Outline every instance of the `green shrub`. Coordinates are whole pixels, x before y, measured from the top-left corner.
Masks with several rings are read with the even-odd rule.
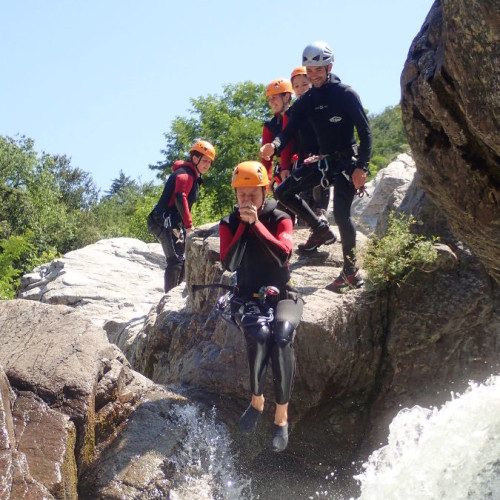
[[[391,211],[389,216],[388,229],[386,235],[379,239],[374,239],[369,243],[364,260],[364,267],[367,272],[367,282],[377,291],[395,284],[403,283],[413,271],[418,269],[422,270],[427,265],[437,260],[437,251],[433,244],[436,238],[427,239],[423,236],[412,233],[411,227],[417,222],[412,215],[408,219],[404,213],[398,215]]]
[[[7,239],[0,240],[0,299],[2,300],[14,298],[16,290],[19,285],[21,275],[32,270],[40,264],[52,261],[57,255],[54,249],[38,253],[35,246],[33,233],[29,232],[23,235],[12,236]]]

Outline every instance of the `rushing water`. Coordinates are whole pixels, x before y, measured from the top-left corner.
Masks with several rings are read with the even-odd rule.
[[[358,500],[488,500],[500,500],[500,377],[492,377],[484,384],[472,384],[463,395],[451,394],[451,400],[440,408],[425,409],[417,406],[400,411],[389,427],[388,445],[373,452],[359,474],[354,477],[360,485],[361,493]],[[202,500],[265,499],[261,496],[252,494],[251,479],[238,473],[230,448],[231,440],[224,425],[217,422],[214,409],[206,415],[194,404],[178,408],[178,419],[190,430],[182,448],[172,459],[177,475],[171,495],[171,500]],[[338,494],[342,487],[332,472],[315,489],[314,493],[297,492],[285,498],[345,500],[349,498]],[[268,498],[282,499],[275,493]]]
[[[181,427],[188,429],[183,445],[171,459],[172,464],[177,472],[174,476],[173,487],[170,493],[170,500],[234,500],[246,498],[251,498],[250,481],[242,476],[238,475],[230,449],[230,438],[224,425],[217,422],[215,416],[215,408],[208,413],[201,411],[198,406],[192,405],[178,406],[175,413]]]
[[[364,472],[355,478],[361,482],[361,500],[380,500],[419,499],[452,500],[469,499],[473,500],[500,499],[500,377],[492,377],[483,385],[472,384],[463,395],[456,395],[440,409],[425,409],[417,406],[400,412],[390,425],[390,432],[387,445],[373,453],[364,465]]]

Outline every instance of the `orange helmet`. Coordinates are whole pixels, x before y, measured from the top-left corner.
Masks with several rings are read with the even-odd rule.
[[[307,75],[306,67],[304,66],[298,66],[296,67],[295,67],[291,74],[291,79],[293,82],[293,78],[296,76],[301,75]]]
[[[208,142],[204,140],[199,140],[194,143],[190,150],[190,153],[197,152],[208,157],[212,162],[215,160],[215,148]]]
[[[233,188],[244,187],[267,187],[269,183],[267,171],[265,167],[260,162],[254,161],[244,161],[236,166],[233,173],[231,184]]]
[[[281,78],[282,79],[277,79],[268,84],[266,91],[266,97],[268,97],[284,93],[289,93],[293,94],[294,93],[291,82],[289,80]]]

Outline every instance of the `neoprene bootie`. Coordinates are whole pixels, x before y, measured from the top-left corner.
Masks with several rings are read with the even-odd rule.
[[[286,449],[288,442],[288,423],[283,426],[279,426],[273,423],[273,428],[272,447],[273,451],[280,452],[284,451]]]
[[[260,416],[263,412],[256,409],[250,404],[243,414],[241,416],[239,422],[239,427],[242,432],[250,434],[250,433],[254,432],[258,422]]]

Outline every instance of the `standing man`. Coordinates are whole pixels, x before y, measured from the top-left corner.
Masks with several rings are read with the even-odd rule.
[[[318,154],[319,150],[317,143],[316,136],[308,119],[301,123],[297,134],[294,139],[295,145],[294,149],[297,155],[297,165],[303,165],[305,159]],[[320,184],[300,193],[300,195],[314,212],[319,217],[327,221],[327,212],[330,196],[330,186],[323,188]],[[307,76],[307,71],[305,66],[298,66],[292,71],[291,78],[292,86],[298,101],[312,86]],[[298,248],[302,250],[304,244],[300,244]]]
[[[147,221],[148,231],[156,236],[161,244],[166,260],[166,266],[164,280],[165,293],[182,282],[184,278],[185,248],[185,236],[194,230],[190,209],[199,197],[199,187],[202,182],[201,176],[207,172],[215,159],[215,149],[209,142],[201,140],[195,142],[190,150],[191,161],[176,160],[172,168],[172,173],[166,181],[161,197],[149,215]]]
[[[318,185],[334,184],[334,217],[339,230],[342,243],[344,263],[340,275],[325,288],[339,293],[347,287],[358,288],[364,283],[356,265],[356,232],[351,219],[351,206],[356,191],[365,185],[372,145],[372,139],[368,119],[357,94],[352,88],[342,83],[338,77],[331,73],[334,57],[331,48],[324,42],[314,42],[306,47],[303,52],[302,61],[312,86],[311,90],[305,94],[293,105],[290,117],[286,127],[271,143],[264,144],[261,149],[261,156],[266,159],[281,151],[295,135],[303,120],[309,120],[314,130],[322,159],[317,163],[300,167],[278,187],[275,194],[278,200],[308,224],[312,230],[311,236],[300,250],[311,251],[323,244],[332,243],[337,239],[325,221],[320,221],[307,204],[297,195],[302,191]],[[359,148],[355,138],[355,129],[359,138]]]

